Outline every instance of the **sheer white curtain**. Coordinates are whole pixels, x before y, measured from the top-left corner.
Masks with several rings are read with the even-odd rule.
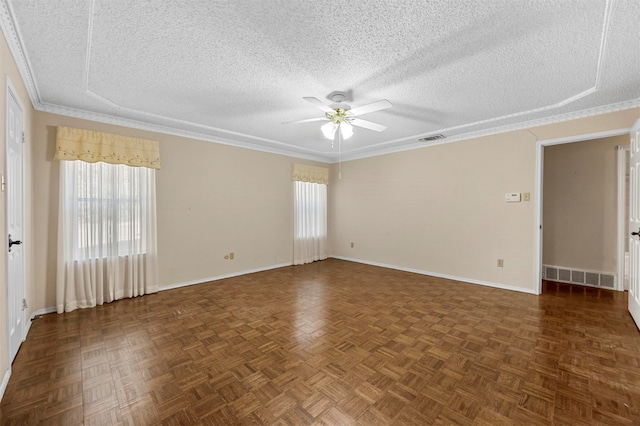
[[[67,312],[79,308],[91,307],[126,297],[133,297],[158,291],[157,272],[156,209],[155,190],[155,169],[103,163],[89,163],[82,161],[61,161],[57,283],[57,313]]]
[[[326,259],[327,227],[327,184],[294,181],[294,264],[297,265]]]

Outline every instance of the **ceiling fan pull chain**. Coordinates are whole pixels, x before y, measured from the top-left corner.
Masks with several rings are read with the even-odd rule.
[[[341,139],[342,141],[341,133],[341,129],[337,129],[339,130],[337,131],[339,139],[338,138],[339,146],[338,148],[339,152],[339,158],[338,169],[339,167],[338,174],[338,179],[341,180]]]

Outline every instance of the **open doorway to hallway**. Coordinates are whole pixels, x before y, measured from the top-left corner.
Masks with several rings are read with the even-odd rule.
[[[629,145],[628,134],[543,146],[542,217],[542,278],[552,281],[613,290],[624,290],[624,253],[619,253],[619,224],[620,216],[619,193],[618,147]]]

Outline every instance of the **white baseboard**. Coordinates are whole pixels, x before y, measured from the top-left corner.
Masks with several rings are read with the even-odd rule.
[[[368,261],[360,259],[332,255],[328,257],[348,261],[414,273],[442,278],[501,289],[526,293],[531,294],[538,294],[533,290],[510,286],[502,284],[484,281],[427,271]],[[160,287],[158,291],[163,291],[225,279],[253,273],[276,269],[294,265],[290,262],[242,271],[232,273],[213,277],[199,279],[186,282],[170,284]],[[32,313],[31,320],[40,315],[57,312],[55,306],[50,306]]]
[[[331,257],[337,259],[359,263],[386,268],[436,277],[480,285],[507,290],[537,295],[534,289],[528,289],[490,282],[455,276],[439,273],[403,267],[358,259],[332,255]]]
[[[31,316],[31,320],[35,319],[38,316],[57,312],[55,306],[51,306],[33,312]]]
[[[276,269],[293,265],[292,261],[291,263],[286,263],[274,265],[242,271],[232,273],[213,277],[199,279],[191,281],[171,284],[159,287],[158,291],[162,291],[169,290],[192,285],[202,284],[207,282],[220,280],[253,273]],[[40,315],[57,312],[55,306],[51,306],[34,312],[31,317],[31,320]]]
[[[26,339],[32,323],[33,317],[34,319],[33,313],[32,316],[28,321],[27,320],[23,331],[23,337],[22,341],[23,343]]]
[[[1,401],[5,391],[8,384],[9,379],[11,375],[11,367],[10,365],[5,373],[5,374],[1,383],[0,384],[0,401]]]
[[[28,321],[26,321],[23,338],[23,341],[25,341],[31,326],[32,325],[32,321],[38,316],[50,313],[56,312],[56,311],[55,307],[45,307],[47,308],[42,309],[32,312],[31,316]]]
[[[286,263],[274,265],[248,270],[236,272],[228,274],[222,275],[185,282],[166,285],[159,288],[159,291],[163,291],[187,286],[201,284],[212,281],[223,280],[221,279],[231,278],[243,275],[259,272],[285,267],[294,265],[291,262],[290,263]]]

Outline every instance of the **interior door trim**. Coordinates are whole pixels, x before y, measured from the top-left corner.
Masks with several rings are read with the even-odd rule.
[[[535,233],[534,256],[534,293],[538,295],[542,293],[542,249],[543,205],[542,200],[543,194],[544,148],[548,146],[578,142],[630,134],[631,127],[616,129],[593,133],[583,134],[551,139],[541,140],[536,141],[535,189],[534,208],[534,229]]]

